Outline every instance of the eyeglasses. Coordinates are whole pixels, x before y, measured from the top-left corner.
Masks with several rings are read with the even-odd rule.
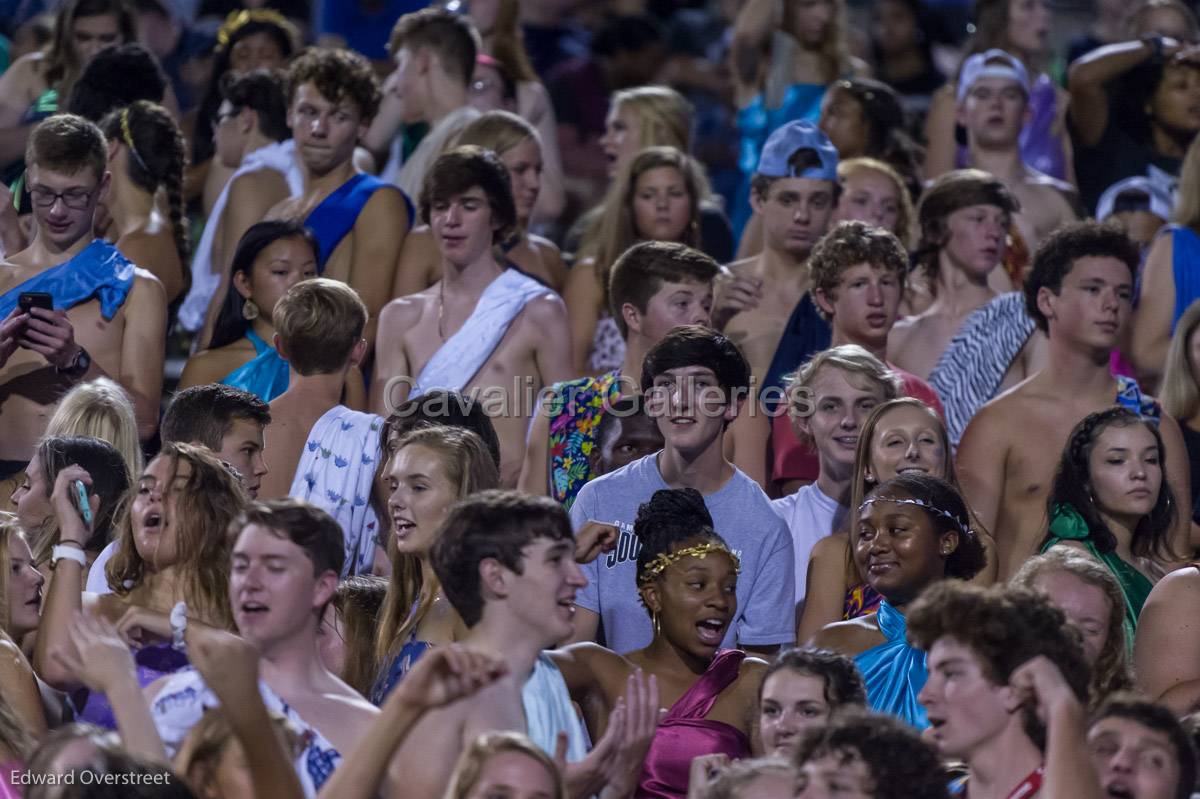
[[[96,189],[88,190],[72,188],[62,192],[55,192],[44,186],[31,186],[29,191],[33,204],[38,207],[49,208],[53,206],[57,200],[61,199],[67,208],[75,210],[86,210],[91,199]]]

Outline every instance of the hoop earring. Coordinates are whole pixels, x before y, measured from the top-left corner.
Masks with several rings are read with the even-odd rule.
[[[652,615],[652,622],[653,636],[656,638],[661,634],[661,626],[659,614],[655,611]]]
[[[243,304],[242,313],[243,318],[248,321],[252,321],[258,318],[260,312],[258,306],[250,299],[246,299]]]

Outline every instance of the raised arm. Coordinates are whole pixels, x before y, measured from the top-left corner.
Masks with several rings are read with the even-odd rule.
[[[1076,134],[1084,145],[1093,146],[1099,142],[1109,122],[1110,111],[1106,84],[1154,56],[1156,48],[1152,41],[1135,40],[1101,47],[1086,54],[1074,62],[1068,70],[1068,87],[1071,97],[1068,113]],[[1161,39],[1163,56],[1171,56],[1180,50],[1179,43],[1165,36]]]
[[[1154,383],[1163,375],[1171,334],[1171,326],[1176,302],[1173,266],[1173,233],[1167,230],[1155,240],[1147,257],[1142,273],[1139,303],[1133,317],[1132,328],[1132,359],[1139,378]]]
[[[83,566],[70,558],[60,558],[55,565],[43,603],[41,623],[37,637],[34,656],[35,669],[45,682],[62,691],[71,691],[81,684],[76,673],[63,663],[72,662],[76,651],[70,637],[75,616],[83,610]],[[71,499],[71,485],[76,479],[91,487],[91,476],[79,465],[70,465],[59,471],[52,492],[52,505],[59,530],[59,545],[82,552],[90,533]],[[99,497],[93,493],[90,497],[93,519],[99,511]]]
[[[455,644],[430,649],[389,695],[371,728],[363,735],[357,748],[348,755],[321,789],[317,799],[375,799],[384,780],[390,760],[420,718],[429,711],[469,697],[505,674],[506,667],[502,660],[493,654]]]
[[[732,49],[737,104],[742,107],[757,93],[762,64],[771,35],[783,22],[783,2],[779,0],[749,0],[740,9],[734,23]]]
[[[359,215],[354,227],[355,232],[353,260],[347,282],[359,295],[369,311],[369,320],[364,335],[368,342],[374,342],[376,325],[380,311],[390,299],[393,281],[402,246],[409,229],[407,206],[399,190],[381,189],[373,194]]]
[[[1177,715],[1183,716],[1200,708],[1200,571],[1192,566],[1170,573],[1157,583],[1149,595],[1140,614],[1134,648],[1134,665],[1138,684],[1151,700],[1166,705]]]
[[[924,135],[928,143],[923,168],[923,175],[926,180],[931,180],[955,168],[958,144],[955,139],[956,113],[957,109],[956,90],[953,84],[947,84],[934,92],[924,126]]]

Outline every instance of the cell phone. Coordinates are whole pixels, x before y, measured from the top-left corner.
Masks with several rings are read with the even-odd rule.
[[[75,490],[77,507],[84,522],[90,531],[93,525],[93,518],[86,487],[84,483],[80,480],[74,480],[73,485]]]
[[[18,305],[22,312],[27,313],[33,308],[41,308],[47,310],[52,310],[53,306],[53,298],[51,294],[46,292],[21,292],[18,298]]]

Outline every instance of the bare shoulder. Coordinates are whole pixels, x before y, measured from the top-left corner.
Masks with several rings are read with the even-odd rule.
[[[1176,615],[1181,605],[1190,608],[1200,607],[1200,567],[1189,565],[1170,572],[1156,583],[1147,599],[1146,605],[1159,604],[1172,609],[1172,615]]]
[[[243,338],[224,347],[204,351],[189,358],[180,377],[180,386],[203,385],[221,380],[253,357],[253,346],[247,339]]]
[[[269,191],[273,193],[280,191],[289,193],[288,184],[283,174],[274,168],[264,167],[237,175],[230,183],[229,194],[230,200],[234,201],[249,196],[255,196],[263,192]]]
[[[810,560],[823,559],[830,559],[836,557],[844,557],[849,544],[849,538],[846,532],[840,531],[818,540],[811,550]]]
[[[299,216],[299,210],[303,207],[304,199],[303,195],[296,197],[288,197],[270,208],[264,216],[264,220],[271,220],[284,219],[282,220],[294,219]]]
[[[340,713],[344,713],[348,717],[352,716],[359,720],[369,723],[380,713],[379,709],[367,701],[360,695],[340,680],[336,680],[337,685],[334,689],[324,694],[324,698],[333,703]]]
[[[553,324],[566,323],[566,305],[560,296],[551,290],[546,290],[528,301],[525,307],[525,312],[530,320],[538,324]]]
[[[739,669],[739,676],[743,678],[760,681],[765,675],[770,666],[769,662],[762,658],[752,656],[748,656],[743,659]]]
[[[135,271],[134,283],[130,293],[130,302],[139,305],[166,305],[166,293],[162,283],[154,274],[145,269],[138,267]]]
[[[419,292],[394,299],[388,302],[380,312],[379,321],[380,328],[388,327],[391,332],[401,333],[417,323],[427,308],[437,302],[437,296],[434,290],[438,284]]]
[[[368,222],[377,221],[379,217],[386,215],[391,218],[402,211],[407,220],[407,208],[402,191],[396,187],[388,185],[380,188],[372,193],[356,221],[356,226],[365,216]],[[377,217],[372,221],[370,217]]]

